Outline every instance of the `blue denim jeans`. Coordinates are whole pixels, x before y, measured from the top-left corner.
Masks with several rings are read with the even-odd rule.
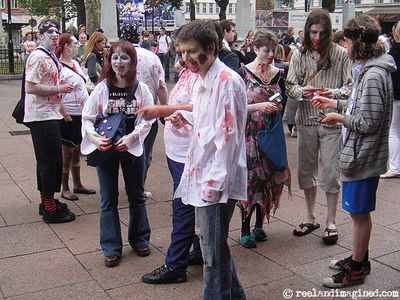
[[[165,73],[165,81],[169,81],[169,55],[168,53],[164,54],[159,53],[158,56],[164,69]]]
[[[202,299],[207,300],[211,299],[216,300],[237,300],[246,299],[245,293],[243,288],[237,277],[236,271],[227,241],[229,230],[229,225],[235,206],[236,201],[229,199],[227,204],[220,203],[208,206],[195,208],[196,221],[200,228],[200,243],[203,255],[204,262],[203,273],[203,284]]]
[[[156,120],[152,125],[149,133],[146,137],[144,142],[145,154],[145,169],[144,182],[146,182],[148,169],[149,169],[151,164],[152,158],[153,147],[158,131],[158,120]]]
[[[129,216],[128,241],[133,248],[149,244],[150,234],[150,228],[147,216],[144,193],[144,185],[145,155],[136,157],[127,152],[117,155],[105,163],[97,167],[97,172],[99,181],[101,202],[100,219],[100,244],[105,256],[121,255],[122,249],[122,243],[121,230],[118,209],[118,198],[119,192],[118,185],[119,165],[121,164],[122,171],[125,184],[125,189],[128,197],[129,207]]]
[[[171,236],[171,242],[166,256],[165,263],[172,269],[177,272],[185,272],[187,268],[187,259],[195,234],[195,210],[193,206],[183,204],[180,198],[174,198],[172,203],[173,209],[173,215],[172,220],[173,226]],[[174,193],[178,186],[184,169],[184,164],[172,160],[167,157],[167,161],[169,169],[173,178],[173,189]]]

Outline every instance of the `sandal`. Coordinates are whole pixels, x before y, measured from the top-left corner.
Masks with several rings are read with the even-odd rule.
[[[241,236],[240,241],[240,243],[243,247],[248,248],[256,248],[256,244],[254,239],[250,236],[252,235],[244,235],[246,236]]]
[[[267,235],[265,231],[261,228],[255,228],[252,232],[254,236],[255,240],[255,241],[259,242],[266,241],[267,239]]]
[[[315,224],[311,223],[302,223],[298,225],[300,226],[301,231],[295,229],[293,230],[293,234],[296,236],[304,236],[310,233],[315,230],[320,228],[320,224],[318,223]],[[302,231],[303,228],[306,228],[306,231]]]
[[[335,227],[335,229],[332,229],[326,228],[324,232],[326,232],[329,234],[326,236],[322,236],[322,239],[324,243],[332,245],[332,244],[336,244],[336,243],[338,239],[338,231]]]

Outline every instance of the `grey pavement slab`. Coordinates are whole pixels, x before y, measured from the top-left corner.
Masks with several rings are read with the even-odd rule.
[[[12,300],[38,300],[47,299],[70,300],[72,299],[77,300],[84,300],[91,299],[102,300],[111,299],[103,289],[93,280],[91,280],[63,286],[59,287],[35,292],[13,297],[6,298]]]
[[[30,135],[11,136],[9,130],[28,130],[25,126],[16,124],[10,114],[19,97],[20,81],[0,82],[0,92],[3,108],[0,112],[0,140],[4,146],[0,149],[0,251],[0,299],[176,299],[200,299],[202,274],[202,266],[189,266],[188,271],[188,282],[182,284],[162,285],[149,285],[141,282],[141,276],[162,265],[170,242],[172,206],[172,180],[166,163],[161,124],[153,152],[153,159],[145,187],[153,196],[146,201],[152,231],[151,240],[151,255],[144,258],[138,257],[127,242],[128,204],[121,173],[119,177],[119,207],[124,249],[120,267],[109,269],[104,266],[103,255],[99,245],[99,187],[95,168],[86,166],[85,157],[81,158],[81,172],[84,185],[97,190],[96,195],[79,195],[80,199],[75,202],[64,201],[78,217],[74,223],[45,225],[37,211],[40,200],[36,185],[35,159]],[[288,157],[292,175],[292,190],[293,198],[289,198],[285,187],[280,206],[269,224],[265,222],[264,227],[268,235],[268,240],[257,244],[257,249],[246,249],[239,245],[241,222],[240,211],[236,208],[231,223],[228,243],[234,258],[238,274],[246,289],[248,299],[283,299],[283,291],[289,288],[294,291],[330,291],[321,286],[322,277],[335,273],[326,266],[331,258],[341,258],[349,256],[352,245],[352,225],[350,216],[338,206],[337,221],[340,236],[337,246],[326,246],[321,242],[327,208],[324,192],[318,188],[316,211],[321,228],[304,237],[294,237],[292,231],[294,226],[304,221],[305,213],[304,193],[299,189],[297,181],[297,139],[287,136]],[[343,290],[348,291],[379,289],[400,289],[400,222],[398,218],[400,179],[379,181],[377,209],[372,215],[373,227],[370,250],[373,270],[365,285]]]
[[[9,226],[0,228],[0,258],[12,257],[17,256],[24,255],[56,249],[63,248],[64,245],[54,232],[47,225],[42,222],[36,222],[38,223],[25,224],[17,226]]]
[[[47,289],[63,286],[68,284],[77,283],[91,279],[88,273],[70,252],[66,249],[58,249],[32,254],[2,259],[0,265],[0,286],[5,297],[14,296],[37,291]]]

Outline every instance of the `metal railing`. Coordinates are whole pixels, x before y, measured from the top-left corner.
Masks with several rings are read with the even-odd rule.
[[[8,51],[7,47],[1,47],[0,50],[0,75],[10,74],[9,69],[9,60]],[[24,67],[23,54],[22,50],[19,48],[14,48],[14,73],[17,74],[22,74],[23,72]]]

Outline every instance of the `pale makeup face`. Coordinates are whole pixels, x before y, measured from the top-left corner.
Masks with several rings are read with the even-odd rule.
[[[71,43],[69,44],[68,45],[71,50],[71,56],[73,57],[77,55],[78,53],[78,44],[79,44],[75,37],[72,37],[71,39]]]
[[[204,50],[198,42],[192,39],[185,42],[180,42],[179,48],[183,59],[188,68],[194,73],[196,73],[203,77],[206,75],[211,65],[214,61],[213,56],[213,50],[208,51],[208,52]]]
[[[270,45],[266,45],[268,46],[263,46],[259,48],[255,48],[255,52],[257,55],[257,60],[262,63],[268,64],[272,64],[275,57],[276,46]]]
[[[130,56],[124,51],[120,48],[117,48],[115,52],[112,54],[111,59],[111,64],[112,68],[117,76],[123,77],[128,73],[130,64],[131,64],[132,60]]]
[[[42,43],[47,49],[54,51],[58,44],[59,37],[59,33],[57,29],[58,28],[52,27],[47,30],[49,31],[44,32],[42,36],[43,36]]]
[[[321,24],[315,24],[310,26],[310,37],[312,44],[313,48],[316,50],[320,44],[322,39],[324,36],[324,31],[325,29],[323,25]]]

